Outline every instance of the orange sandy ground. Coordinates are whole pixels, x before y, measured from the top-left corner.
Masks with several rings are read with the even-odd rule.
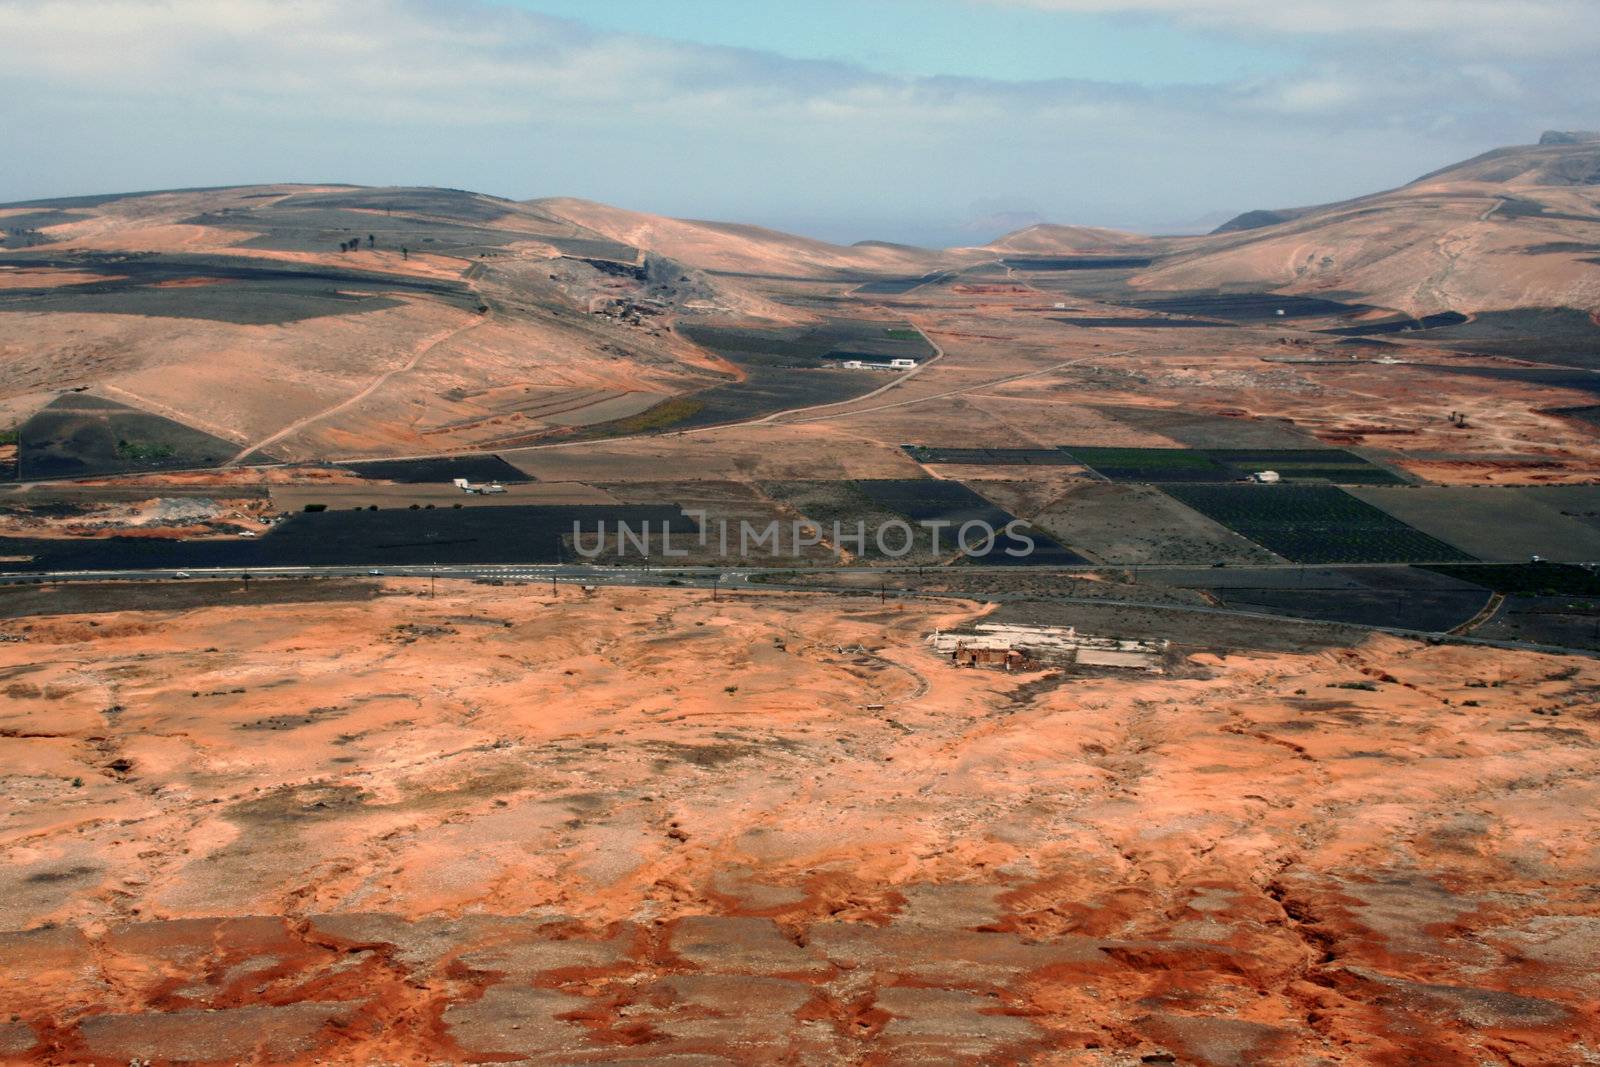
[[[1064,677],[955,670],[926,652],[922,635],[982,609],[770,595],[712,602],[706,592],[494,588],[387,582],[377,600],[11,619],[1,625],[0,744],[0,1061],[20,1063],[237,1062],[530,1063],[1577,1064],[1600,1052],[1597,789],[1600,667],[1590,661],[1382,639],[1320,654],[1197,656],[1169,677]]]
[[[46,268],[30,269],[2,268],[0,272],[0,290],[49,288],[121,280],[122,276],[98,274],[82,271],[69,271]]]

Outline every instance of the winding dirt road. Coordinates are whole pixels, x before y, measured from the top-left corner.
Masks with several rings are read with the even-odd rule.
[[[382,373],[359,392],[332,406],[298,420],[268,436],[247,446],[222,465],[225,467],[236,466],[249,456],[299,432],[307,427],[359,404],[396,376],[413,370],[423,358],[440,345],[482,326],[489,319],[481,318],[476,321],[441,333],[424,342],[404,365]]]

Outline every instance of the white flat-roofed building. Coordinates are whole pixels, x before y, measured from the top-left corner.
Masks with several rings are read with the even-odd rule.
[[[1076,666],[1127,669],[1155,672],[1163,671],[1169,643],[1163,640],[1124,639],[1079,635],[1074,628],[992,624],[979,624],[970,632],[936,632],[926,639],[935,652],[959,666],[997,666],[1008,670],[1058,666]]]

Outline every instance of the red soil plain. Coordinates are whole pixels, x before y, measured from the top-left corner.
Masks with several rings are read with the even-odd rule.
[[[666,503],[759,522],[801,518],[820,484],[863,479],[954,479],[1056,534],[1088,564],[1012,577],[945,567],[896,598],[860,567],[827,591],[507,585],[398,577],[9,585],[0,590],[0,1062],[23,1064],[934,1064],[1544,1066],[1600,1064],[1600,666],[1585,641],[1594,600],[1455,589],[1468,642],[1281,615],[1295,564],[1150,485],[1113,483],[1086,467],[919,463],[901,447],[1353,449],[1410,485],[1369,494],[1494,563],[1525,563],[1550,540],[1568,563],[1600,559],[1600,426],[1591,374],[1600,322],[1600,144],[1554,143],[1493,153],[1377,197],[1250,217],[1211,236],[1167,238],[1041,225],[976,248],[840,247],[740,225],[655,218],[578,200],[516,202],[447,190],[277,186],[137,195],[86,205],[0,207],[0,467],[0,538],[33,544],[124,536],[210,541],[271,536],[275,518],[308,510]],[[846,319],[931,346],[916,370],[696,424],[704,396],[756,397],[781,374],[694,341],[695,326],[793,333]],[[1026,585],[1031,607],[1093,635],[1173,638],[1162,673],[960,670],[928,649],[929,633],[1007,616]],[[535,479],[494,497],[359,477],[340,463],[488,452]],[[115,470],[160,450],[99,431],[167,420],[207,438],[197,469]],[[1272,598],[1239,611],[1204,582],[1161,586],[1161,568],[1260,567]],[[103,465],[67,483],[29,474],[81,445]],[[1569,644],[1512,644],[1498,614],[1513,607]],[[1121,258],[1117,268],[1042,268],[1028,259]],[[1272,313],[1299,298],[1338,302],[1305,316]],[[1353,339],[1328,331],[1398,323],[1397,332]],[[1140,305],[1163,297],[1212,301],[1165,311]]]
[[[1596,1056],[1600,909],[1595,889],[1600,667],[1586,660],[1382,639],[1305,654],[1188,655],[1165,676],[1078,677],[957,670],[925,648],[923,634],[983,615],[981,605],[760,594],[713,601],[705,591],[545,591],[389,581],[307,603],[247,603],[261,588],[203,608],[30,616],[5,623],[4,788],[0,1049],[8,1062],[827,1063],[1579,1064]]]

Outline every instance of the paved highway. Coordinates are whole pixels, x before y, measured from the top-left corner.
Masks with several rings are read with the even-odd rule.
[[[1600,658],[1595,651],[1508,641],[1498,641],[1395,627],[1311,619],[1223,607],[1103,597],[1086,597],[1019,591],[951,592],[910,589],[893,583],[931,568],[824,568],[772,571],[702,567],[636,568],[567,565],[459,566],[198,568],[187,570],[111,570],[0,575],[0,586],[61,582],[238,580],[246,579],[400,577],[577,585],[596,587],[689,587],[751,592],[804,592],[1007,602],[1036,601],[1251,619],[1290,624],[1335,626],[1420,639]],[[1014,577],[1040,577],[1040,568],[963,567],[965,573],[1005,574]],[[880,586],[846,586],[815,580],[844,575],[855,577],[876,576]],[[1097,568],[1119,572],[1165,569],[1195,571],[1197,567],[1151,567]],[[1299,565],[1237,568],[1241,570],[1302,570]],[[1079,574],[1096,568],[1080,566],[1064,570]]]

